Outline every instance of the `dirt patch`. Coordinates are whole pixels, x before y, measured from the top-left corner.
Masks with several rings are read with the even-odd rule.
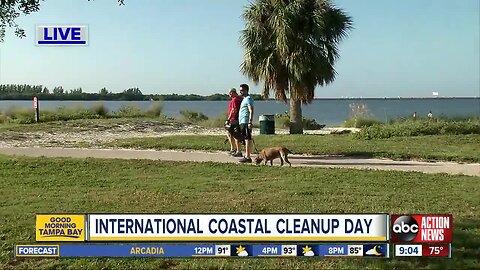
[[[144,137],[160,137],[176,135],[224,135],[226,131],[222,128],[207,128],[196,125],[174,122],[168,122],[151,120],[141,121],[136,120],[134,121],[102,122],[94,121],[70,122],[55,122],[40,131],[33,131],[33,128],[29,127],[28,131],[10,130],[0,131],[0,147],[85,147],[92,148],[103,147],[114,140]],[[328,134],[332,132],[336,132],[339,128],[326,128],[321,130],[305,131],[305,134]],[[277,129],[275,134],[288,134],[288,130]],[[254,129],[253,134],[258,135],[260,130]]]

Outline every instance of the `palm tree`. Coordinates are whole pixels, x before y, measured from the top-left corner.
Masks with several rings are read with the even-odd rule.
[[[264,83],[262,94],[264,98],[268,98],[272,90],[275,94],[275,98],[287,103],[287,94],[290,99],[290,134],[303,133],[302,110],[302,104],[310,104],[314,97],[314,90],[317,85],[324,86],[334,81],[336,74],[334,64],[339,56],[338,44],[344,38],[352,27],[352,20],[345,12],[335,6],[328,0],[254,0],[244,12],[243,17],[246,23],[246,27],[241,33],[241,43],[245,50],[244,60],[241,66],[241,71],[257,85],[260,81]]]

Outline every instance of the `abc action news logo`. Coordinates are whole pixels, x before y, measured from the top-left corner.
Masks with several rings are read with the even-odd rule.
[[[392,215],[391,222],[392,237],[391,238],[392,242],[401,242],[424,243],[452,243],[452,234],[453,230],[452,225],[453,220],[452,215]]]

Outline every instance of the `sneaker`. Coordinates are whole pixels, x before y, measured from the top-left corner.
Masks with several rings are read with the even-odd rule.
[[[234,153],[230,155],[233,157],[242,157],[243,156],[241,152],[232,152]]]
[[[241,163],[252,163],[252,159],[250,158],[245,158],[245,157],[241,159],[238,161]]]
[[[233,150],[232,150],[228,152],[229,155],[233,155],[237,152]]]

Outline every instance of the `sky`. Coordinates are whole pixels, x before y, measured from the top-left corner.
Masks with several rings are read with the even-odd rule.
[[[22,39],[15,36],[13,29],[7,29],[5,42],[0,44],[0,84],[30,84],[47,86],[50,90],[57,85],[67,89],[82,87],[84,92],[98,92],[103,86],[115,93],[131,87],[139,87],[144,94],[201,94],[226,93],[227,89],[247,82],[251,87],[251,93],[261,93],[262,84],[256,85],[240,72],[244,51],[239,42],[240,31],[245,27],[241,15],[250,0],[125,0],[126,5],[118,6],[117,0],[47,0],[42,3],[39,12],[20,17],[17,21],[26,32],[27,37]],[[333,2],[352,17],[354,28],[340,46],[340,59],[336,62],[337,79],[326,87],[317,87],[314,97],[431,97],[434,90],[441,96],[480,96],[480,0],[334,0]],[[88,24],[89,45],[82,47],[47,47],[35,46],[35,28],[36,24]]]

